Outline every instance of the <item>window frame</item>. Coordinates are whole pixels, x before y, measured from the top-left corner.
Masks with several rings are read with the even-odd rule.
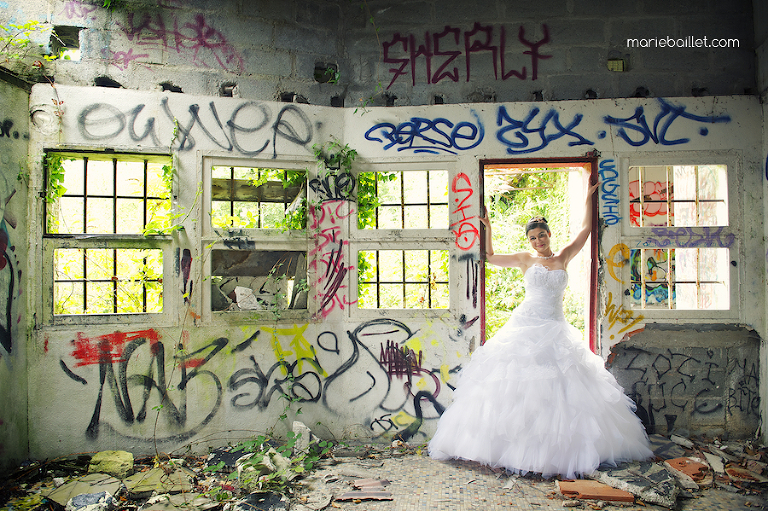
[[[695,152],[636,154],[619,159],[621,182],[621,234],[619,243],[626,245],[630,251],[636,249],[654,249],[697,248],[656,242],[658,236],[652,231],[660,227],[636,227],[631,224],[629,192],[629,168],[638,166],[725,165],[727,174],[728,226],[684,227],[694,233],[703,232],[707,229],[721,229],[721,237],[733,235],[734,241],[729,247],[697,247],[700,248],[724,248],[728,249],[729,269],[729,309],[710,309],[642,308],[635,306],[627,291],[631,288],[631,267],[628,261],[620,269],[619,274],[622,282],[617,284],[621,287],[623,307],[643,317],[645,322],[677,320],[688,321],[736,321],[740,318],[741,304],[741,268],[737,261],[741,261],[742,231],[740,212],[740,159],[737,155],[718,152]],[[661,227],[672,229],[679,227]]]
[[[354,320],[368,320],[383,317],[401,319],[407,319],[415,317],[437,318],[456,313],[459,305],[456,295],[457,278],[455,274],[456,236],[451,229],[452,218],[451,209],[454,199],[454,194],[451,189],[451,180],[455,177],[456,159],[451,157],[434,157],[428,161],[407,159],[380,160],[356,163],[352,166],[356,177],[362,172],[421,171],[447,171],[448,201],[448,227],[444,229],[358,229],[355,198],[354,204],[355,214],[349,215],[349,251],[354,267],[348,274],[348,287],[353,305],[349,307],[349,317]],[[398,308],[361,309],[358,304],[358,271],[357,264],[359,251],[375,251],[377,250],[447,250],[449,259],[448,282],[448,307],[439,309],[417,308]]]
[[[42,243],[41,272],[43,276],[43,289],[41,295],[41,307],[42,323],[49,326],[92,325],[106,325],[130,322],[138,324],[169,324],[172,319],[172,306],[169,298],[172,287],[169,283],[169,276],[173,276],[173,237],[168,235],[158,235],[146,236],[142,234],[108,233],[91,234],[87,233],[47,233],[48,208],[44,199],[41,204],[40,221]],[[162,249],[163,267],[162,293],[163,297],[163,311],[158,313],[137,312],[133,313],[71,314],[54,314],[54,289],[56,277],[54,270],[54,253],[58,249]],[[147,160],[172,162],[171,154],[124,152],[112,152],[66,149],[49,149],[44,151],[44,155],[55,154],[77,159],[86,158],[99,160],[142,161]],[[44,167],[43,195],[47,192],[47,179],[48,167]],[[171,190],[170,202],[175,190]]]
[[[215,311],[211,309],[212,303],[212,293],[210,281],[212,274],[212,259],[211,254],[213,250],[288,251],[304,252],[307,256],[307,279],[311,282],[311,242],[308,212],[307,229],[283,231],[277,228],[237,228],[228,230],[212,226],[212,168],[222,166],[295,170],[306,171],[307,187],[307,201],[311,204],[313,200],[313,192],[309,186],[310,180],[314,177],[315,161],[307,158],[285,159],[241,158],[212,155],[203,155],[201,159],[202,172],[201,227],[200,245],[199,249],[203,259],[203,273],[207,278],[201,283],[202,309],[202,319],[205,324],[220,325],[241,324],[244,320],[268,323],[311,322],[316,306],[312,291],[308,292],[306,309],[282,309],[279,316],[268,310]]]

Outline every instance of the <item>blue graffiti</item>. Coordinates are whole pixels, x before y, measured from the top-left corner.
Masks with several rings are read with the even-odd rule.
[[[620,200],[617,191],[620,185],[617,181],[618,173],[615,167],[615,163],[613,159],[608,159],[600,161],[599,170],[601,189],[600,201],[602,210],[601,215],[607,225],[614,225],[620,222],[619,206]]]
[[[498,130],[496,136],[499,141],[506,146],[508,154],[522,154],[535,152],[547,147],[549,143],[567,135],[576,139],[569,142],[569,146],[593,144],[590,140],[575,132],[574,128],[579,125],[583,117],[583,114],[576,114],[571,122],[565,126],[561,124],[558,112],[552,109],[538,121],[538,126],[532,126],[541,109],[536,107],[532,108],[524,120],[513,119],[507,111],[505,106],[500,106],[498,110],[497,121]],[[532,145],[527,135],[535,134],[539,141],[538,145]],[[506,139],[507,132],[513,132],[518,141]],[[548,128],[554,132],[547,133]]]
[[[397,125],[387,122],[376,124],[366,132],[365,139],[385,144],[384,151],[396,146],[398,151],[410,150],[417,153],[439,154],[443,152],[451,154],[476,147],[481,143],[484,137],[484,127],[477,113],[472,110],[476,123],[464,121],[455,124],[449,120],[444,118],[431,119],[419,117],[414,117]]]
[[[609,125],[618,127],[617,135],[630,145],[637,147],[645,144],[652,140],[655,144],[670,145],[683,144],[689,142],[690,138],[667,139],[667,133],[676,119],[682,118],[694,121],[711,124],[722,123],[727,123],[731,121],[730,115],[713,116],[701,116],[688,113],[685,105],[675,105],[661,98],[657,98],[662,109],[656,114],[652,128],[648,125],[643,106],[637,107],[633,115],[626,118],[618,118],[611,116],[604,116],[604,122]],[[700,136],[705,136],[709,133],[707,127],[701,127],[699,131]],[[637,139],[630,138],[630,132],[639,135]]]
[[[686,248],[716,247],[723,248],[730,248],[735,241],[735,234],[725,231],[725,227],[720,226],[718,227],[677,227],[671,228],[663,227],[659,227],[651,229],[653,237],[649,237],[642,241],[637,242],[637,247],[666,247],[670,246]]]

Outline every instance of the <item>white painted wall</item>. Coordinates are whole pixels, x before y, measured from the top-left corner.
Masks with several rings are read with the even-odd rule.
[[[30,181],[30,251],[23,284],[29,309],[35,312],[36,325],[27,335],[30,452],[35,457],[112,448],[152,453],[155,444],[165,452],[191,445],[195,451],[267,430],[285,431],[279,417],[287,403],[278,397],[290,384],[277,365],[279,355],[297,364],[292,375],[305,386],[307,401],[293,405],[288,415],[311,425],[318,435],[337,438],[409,436],[412,442],[426,441],[434,429],[439,407],[449,405],[457,370],[480,340],[479,303],[473,303],[479,260],[479,240],[470,235],[478,225],[478,160],[487,158],[580,156],[597,149],[603,183],[598,211],[606,226],[602,236],[601,259],[623,242],[620,218],[626,215],[622,165],[642,158],[723,159],[738,168],[731,196],[737,203],[734,282],[738,284],[738,308],[731,317],[649,318],[629,310],[620,299],[624,288],[602,268],[601,351],[607,358],[611,346],[621,340],[627,326],[641,330],[649,321],[682,324],[744,324],[764,333],[764,278],[761,112],[754,97],[597,100],[548,103],[467,104],[425,107],[370,108],[364,111],[245,100],[96,88],[37,85],[31,97],[30,158],[33,164]],[[454,184],[449,203],[472,205],[462,213],[451,207],[453,229],[436,233],[414,232],[379,240],[384,244],[406,240],[411,247],[438,246],[451,250],[451,309],[440,313],[358,311],[354,303],[355,272],[349,272],[338,295],[314,320],[267,321],[216,318],[205,310],[205,238],[195,196],[205,157],[306,163],[313,173],[312,145],[338,138],[358,151],[357,169],[393,166],[447,168]],[[189,312],[183,303],[181,274],[176,270],[165,276],[165,305],[169,313],[153,322],[47,325],[41,299],[51,276],[41,252],[42,172],[38,156],[46,149],[84,149],[165,153],[172,145],[180,175],[178,203],[195,208],[182,234],[168,241],[171,255],[178,248],[192,250],[194,289]],[[346,218],[353,213],[353,201],[322,202],[327,212],[319,227],[337,233],[348,267],[357,261],[351,251],[361,243]],[[422,354],[422,363],[409,378],[389,371],[381,356],[389,340]],[[144,404],[138,378],[146,375],[159,385],[159,368],[149,346],[162,345],[170,401],[161,405],[155,386]],[[103,339],[111,341],[117,360],[105,365],[78,349]],[[188,387],[180,389],[181,369],[174,346],[181,342],[191,358],[205,361],[187,364]],[[125,360],[120,360],[123,344],[117,332],[147,340]],[[317,244],[315,268],[326,268],[328,254]],[[318,271],[312,281],[319,291],[325,278]],[[127,392],[109,381],[126,377]],[[182,129],[174,140],[173,118]],[[197,119],[189,112],[194,105],[200,106]],[[228,120],[243,129],[230,130]]]

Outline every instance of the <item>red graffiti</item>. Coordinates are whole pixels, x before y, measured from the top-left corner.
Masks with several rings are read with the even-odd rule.
[[[119,332],[93,337],[85,337],[82,332],[77,334],[77,339],[71,341],[74,346],[72,356],[78,361],[76,367],[106,363],[113,363],[126,362],[121,358],[125,344],[137,339],[146,339],[151,343],[152,349],[156,349],[159,338],[158,332],[152,329],[133,332]]]
[[[645,227],[654,226],[664,226],[668,225],[666,217],[669,211],[667,204],[667,200],[672,198],[671,187],[665,182],[653,182],[647,181],[643,183],[643,200],[649,202],[644,202],[642,209],[642,213],[645,218],[658,216],[662,216],[662,222],[649,224],[646,220],[643,223]],[[630,204],[630,219],[632,226],[640,227],[640,218],[639,181],[635,180],[628,185]]]
[[[479,238],[479,230],[471,220],[477,217],[474,215],[468,216],[466,210],[472,206],[468,202],[474,193],[469,177],[464,173],[459,173],[454,179],[452,183],[452,191],[456,196],[453,201],[458,204],[452,212],[453,215],[461,214],[461,218],[458,222],[454,222],[451,227],[456,238],[456,246],[463,250],[467,250],[471,249]]]
[[[494,43],[494,26],[490,25],[484,26],[476,22],[471,31],[465,31],[463,35],[463,47],[461,43],[461,30],[447,25],[442,32],[436,33],[425,32],[423,42],[412,34],[408,35],[394,34],[391,40],[382,43],[385,63],[398,65],[389,69],[393,76],[387,88],[391,87],[397,79],[410,73],[412,85],[416,85],[419,59],[423,59],[427,84],[435,84],[446,78],[455,82],[459,81],[459,68],[451,65],[463,54],[466,66],[466,81],[470,81],[472,56],[478,54],[490,54],[492,62],[495,80],[499,78],[499,66],[501,73],[501,79],[506,80],[512,77],[524,80],[528,77],[528,69],[525,65],[519,70],[506,68],[507,40],[505,27],[501,27],[498,45]],[[551,58],[553,56],[540,53],[541,46],[550,42],[549,30],[546,24],[542,24],[543,37],[536,42],[525,37],[525,28],[521,25],[518,31],[518,40],[524,49],[521,53],[530,57],[531,80],[537,80],[539,60]],[[433,63],[437,67],[433,73]]]

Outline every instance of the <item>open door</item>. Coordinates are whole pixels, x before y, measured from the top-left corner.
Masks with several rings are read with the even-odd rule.
[[[570,239],[574,228],[581,228],[586,189],[582,177],[588,172],[590,182],[594,183],[597,178],[597,156],[580,158],[514,159],[480,160],[480,186],[482,204],[489,205],[496,204],[503,208],[502,201],[509,201],[511,197],[522,198],[535,195],[534,209],[514,211],[519,215],[515,223],[521,225],[532,216],[546,210],[562,209],[566,200],[570,206],[568,224],[572,226],[568,233],[556,233],[551,218],[550,225],[553,229],[553,235],[564,234],[566,239],[560,238],[556,245],[557,249]],[[597,329],[598,298],[597,292],[598,244],[597,219],[597,194],[593,194],[592,232],[588,242],[579,256],[584,264],[579,271],[577,258],[569,264],[570,285],[582,283],[584,291],[566,291],[566,301],[573,300],[568,296],[569,292],[582,297],[578,299],[582,306],[579,317],[570,322],[585,333],[585,340],[593,352],[599,352]],[[481,319],[482,343],[491,336],[501,316],[508,315],[509,311],[498,312],[488,301],[485,265],[484,260],[481,275]],[[498,229],[494,229],[494,246],[497,251],[507,251],[502,243],[497,244]],[[555,195],[547,202],[548,189],[556,190],[552,194],[559,194],[559,199]],[[588,280],[572,278],[577,273],[590,276]],[[577,307],[567,303],[566,309],[571,311],[572,318]],[[514,236],[525,240],[524,233],[515,232]],[[508,250],[526,250],[531,247],[521,246]],[[481,251],[485,250],[484,236],[481,236]],[[516,297],[509,297],[506,302],[513,303]]]

